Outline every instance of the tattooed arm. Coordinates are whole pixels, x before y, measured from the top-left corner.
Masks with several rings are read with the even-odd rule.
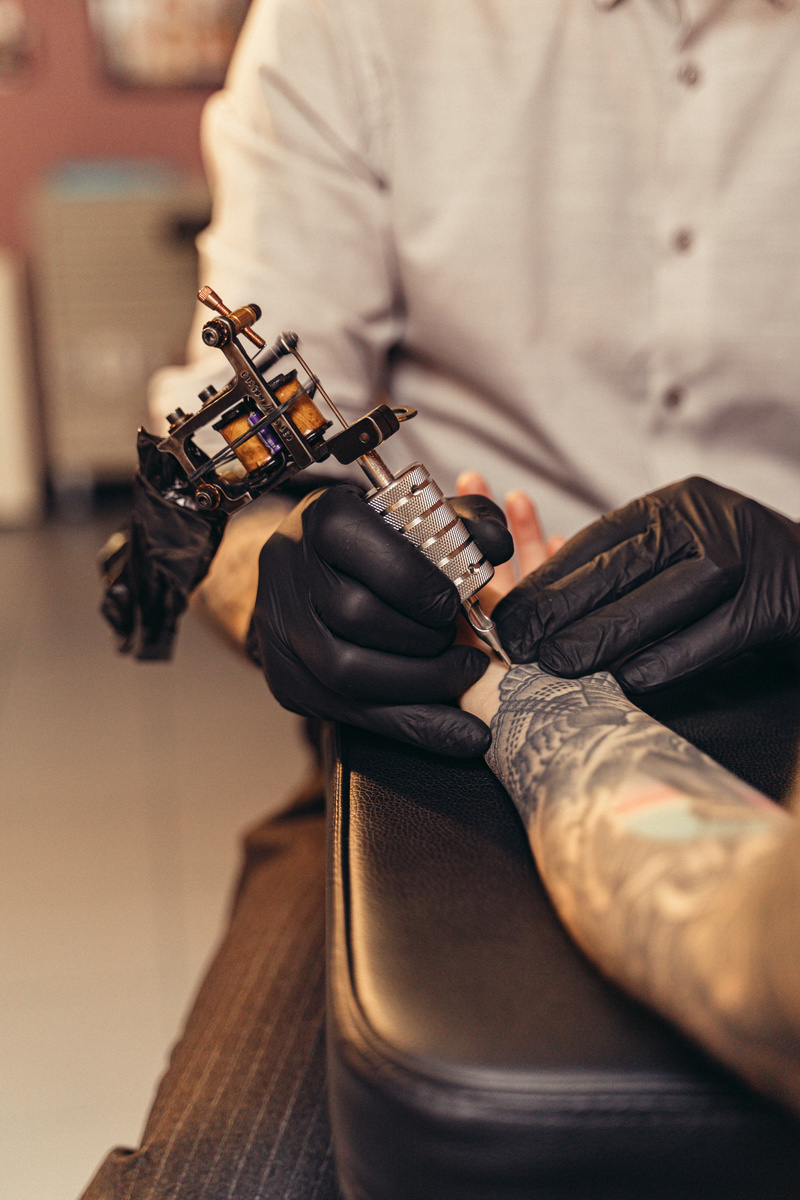
[[[604,673],[576,680],[558,679],[527,665],[506,672],[495,664],[461,702],[491,724],[493,741],[486,759],[509,791],[523,819],[542,878],[566,927],[603,972],[674,1022],[755,1085],[800,1109],[800,829],[783,811],[630,703],[611,676]]]

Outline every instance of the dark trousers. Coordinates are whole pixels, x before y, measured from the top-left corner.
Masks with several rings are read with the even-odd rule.
[[[324,816],[318,806],[266,821],[245,838],[245,859],[228,931],[198,994],[155,1099],[139,1149],[115,1148],[102,1164],[81,1200],[335,1200],[338,1194],[334,1178],[325,1091],[324,1008]]]

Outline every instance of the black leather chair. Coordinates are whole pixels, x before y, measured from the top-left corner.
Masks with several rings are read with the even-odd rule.
[[[483,763],[446,760],[342,727],[333,757],[329,806],[328,893],[329,1087],[339,1180],[346,1200],[467,1200],[779,1200],[800,1195],[800,1122],[751,1092],[671,1028],[606,982],[579,953],[562,930],[538,878],[523,828],[509,798]],[[787,795],[800,735],[800,687],[796,674],[752,655],[683,688],[671,688],[646,702],[648,711],[775,799]]]

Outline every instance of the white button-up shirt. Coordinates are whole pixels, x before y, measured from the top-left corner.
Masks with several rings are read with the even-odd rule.
[[[393,468],[421,458],[448,491],[459,469],[483,470],[497,493],[524,486],[540,506],[548,532],[569,534],[601,511],[691,473],[702,473],[800,518],[800,10],[782,0],[255,0],[226,88],[207,106],[205,139],[215,200],[215,221],[201,240],[202,275],[231,306],[256,301],[265,312],[259,328],[268,341],[285,328],[299,332],[308,360],[346,412],[359,414],[381,391],[421,412],[384,447]],[[165,413],[208,381],[208,366],[160,375],[153,405]]]

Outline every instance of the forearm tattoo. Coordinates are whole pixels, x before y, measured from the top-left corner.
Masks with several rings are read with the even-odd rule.
[[[775,1072],[775,1026],[789,1019],[777,989],[766,986],[762,956],[767,950],[758,905],[749,904],[743,881],[763,891],[764,881],[751,882],[784,839],[791,822],[783,811],[629,702],[609,673],[569,681],[546,675],[533,665],[511,669],[501,684],[501,703],[492,725],[492,745],[486,760],[508,789],[524,821],[541,874],[558,911],[575,938],[606,973],[677,1022],[760,1085]]]

